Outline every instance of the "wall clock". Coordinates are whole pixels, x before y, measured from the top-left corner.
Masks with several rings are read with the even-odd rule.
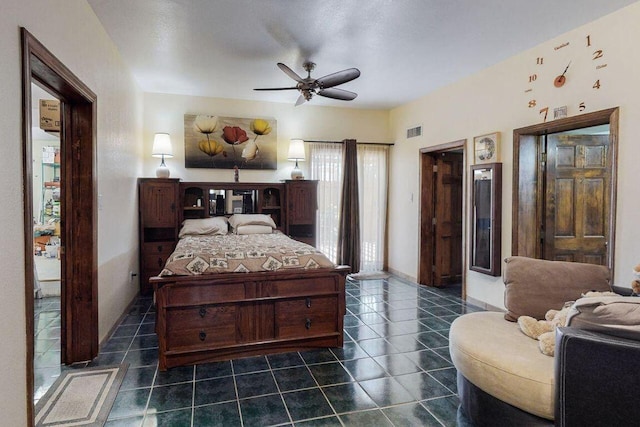
[[[499,131],[491,134],[480,136],[474,138],[474,146],[475,162],[476,164],[481,163],[498,162],[499,144]]]
[[[554,107],[569,106],[571,110],[581,112],[589,108],[581,97],[588,91],[599,91],[603,86],[603,70],[608,66],[606,52],[592,35],[589,34],[579,39],[565,41],[531,59],[527,67],[527,74],[525,80],[526,107],[540,116],[543,121],[560,117],[553,117]]]

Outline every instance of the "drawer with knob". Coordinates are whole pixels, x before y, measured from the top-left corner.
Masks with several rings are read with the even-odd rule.
[[[186,308],[172,308],[168,309],[166,314],[167,322],[171,329],[178,330],[206,327],[213,325],[235,325],[238,308],[238,304],[221,304],[217,305],[205,305]]]
[[[321,335],[330,333],[337,332],[338,322],[337,297],[305,297],[275,302],[276,334],[278,338],[286,338]]]
[[[145,255],[155,254],[156,255],[160,254],[161,255],[167,255],[167,256],[171,254],[176,243],[172,241],[160,241],[158,242],[149,242],[144,244],[144,251]]]
[[[173,308],[167,310],[168,340],[167,345],[169,349],[188,347],[227,344],[236,343],[236,322],[238,311],[238,305],[230,304],[222,304],[187,308]]]

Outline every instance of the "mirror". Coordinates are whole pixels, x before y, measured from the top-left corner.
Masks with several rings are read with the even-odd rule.
[[[470,270],[498,277],[501,273],[501,199],[502,177],[501,163],[489,163],[471,166],[472,186],[471,220],[472,218],[471,239]]]
[[[248,214],[257,212],[257,190],[221,190],[209,189],[209,215],[231,215],[235,213],[239,213]]]

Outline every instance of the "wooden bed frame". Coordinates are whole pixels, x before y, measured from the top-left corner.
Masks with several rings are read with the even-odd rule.
[[[349,266],[339,266],[333,269],[297,270],[251,273],[233,273],[193,276],[151,277],[150,282],[155,292],[156,312],[156,331],[159,342],[159,369],[163,371],[171,367],[232,359],[236,358],[325,347],[341,347],[343,343],[343,318],[345,314],[345,279],[350,270]]]

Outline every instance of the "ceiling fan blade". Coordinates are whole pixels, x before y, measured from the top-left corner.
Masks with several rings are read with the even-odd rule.
[[[277,63],[277,66],[291,78],[296,81],[298,82],[302,82],[304,80],[286,65],[282,63]]]
[[[324,89],[333,87],[347,82],[355,79],[360,76],[360,71],[356,68],[351,68],[327,75],[316,80],[320,87]]]
[[[341,100],[347,100],[347,101],[355,99],[358,95],[356,93],[341,89],[335,88],[330,88],[328,89],[323,89],[317,92],[318,95],[330,98]]]
[[[295,87],[280,87],[278,88],[255,88],[252,90],[259,91],[265,91],[282,90],[295,90],[299,88]]]
[[[295,104],[295,106],[298,106],[304,103],[306,100],[305,95],[301,93],[297,100]]]

